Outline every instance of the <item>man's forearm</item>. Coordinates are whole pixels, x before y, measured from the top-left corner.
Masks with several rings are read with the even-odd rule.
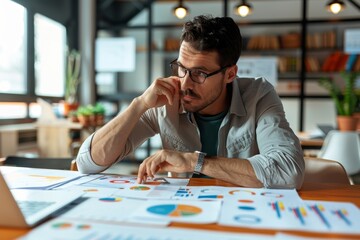
[[[123,150],[127,140],[130,134],[137,123],[142,114],[147,110],[145,106],[139,101],[139,98],[135,98],[126,110],[117,116],[104,126],[96,132],[93,138],[91,145],[91,154],[93,161],[97,164],[101,166],[108,166],[115,162]]]
[[[263,184],[258,180],[256,176],[253,168],[249,161],[245,159],[241,159],[216,157],[206,157],[203,167],[201,172],[206,175],[232,183],[240,186],[249,187],[263,187]]]

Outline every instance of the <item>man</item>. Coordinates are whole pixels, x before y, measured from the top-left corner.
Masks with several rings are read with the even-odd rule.
[[[178,58],[170,63],[174,76],[156,79],[144,93],[132,101],[128,108],[92,135],[83,143],[76,160],[80,171],[86,173],[100,172],[124,158],[149,137],[160,134],[163,149],[143,161],[139,168],[138,177],[139,183],[161,170],[178,173],[191,172],[200,173],[245,187],[300,188],[303,180],[304,170],[304,160],[298,139],[290,128],[285,116],[282,104],[271,84],[261,78],[237,78],[237,61],[240,56],[242,40],[238,25],[229,17],[214,18],[207,16],[199,16],[185,23],[181,37],[181,45]]]

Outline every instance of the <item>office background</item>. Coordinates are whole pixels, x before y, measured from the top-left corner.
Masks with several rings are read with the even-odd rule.
[[[101,101],[106,108],[107,119],[113,117],[118,111],[122,111],[133,98],[142,93],[153,80],[168,73],[168,63],[177,57],[178,39],[184,22],[199,14],[210,14],[214,16],[230,16],[237,22],[244,38],[243,57],[274,57],[283,64],[277,68],[276,88],[283,102],[288,120],[294,131],[312,131],[319,124],[328,124],[336,127],[336,113],[334,104],[327,91],[318,85],[318,80],[324,77],[332,77],[341,83],[340,68],[324,71],[323,64],[334,52],[344,53],[344,35],[347,30],[360,28],[359,1],[345,1],[346,9],[336,15],[326,10],[327,0],[259,0],[247,1],[252,7],[252,13],[244,18],[234,13],[234,7],[242,1],[221,0],[207,1],[182,1],[190,13],[183,19],[178,19],[173,14],[173,9],[180,1],[119,1],[104,0],[93,1],[81,0],[77,1],[65,0],[57,1],[35,0],[29,1],[13,0],[2,0],[2,14],[1,25],[5,32],[0,53],[3,58],[0,63],[0,125],[35,122],[40,113],[39,107],[36,103],[37,97],[41,97],[52,103],[61,118],[61,107],[56,108],[65,95],[65,86],[66,50],[77,49],[82,55],[81,78],[78,94],[80,105],[94,104]],[[96,43],[100,38],[128,37],[135,40],[135,67],[133,71],[125,72],[116,72],[100,71],[96,69]],[[143,145],[135,154],[135,158],[142,159],[161,147],[159,140],[155,137]],[[316,42],[320,38],[319,45],[309,47],[310,43]],[[13,13],[5,20],[5,11]],[[13,34],[18,31],[18,35]]]

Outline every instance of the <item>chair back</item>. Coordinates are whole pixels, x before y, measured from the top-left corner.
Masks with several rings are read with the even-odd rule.
[[[352,175],[358,173],[360,170],[360,137],[359,132],[346,132],[338,131],[334,130],[334,131],[329,132],[324,141],[324,143],[318,155],[319,158],[331,159],[339,162],[343,165],[348,175]]]
[[[305,171],[304,182],[312,182],[329,183],[346,184],[350,184],[350,180],[343,166],[339,162],[331,160],[323,159],[319,158],[305,157]]]

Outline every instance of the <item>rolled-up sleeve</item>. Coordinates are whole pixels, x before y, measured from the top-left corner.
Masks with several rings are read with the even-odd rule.
[[[94,134],[93,132],[84,142],[83,142],[79,150],[76,160],[78,170],[82,173],[98,173],[103,171],[108,168],[105,166],[100,166],[95,163],[92,159],[91,154],[91,142],[93,138]]]
[[[249,159],[259,180],[268,188],[301,188],[303,181],[305,165],[302,151],[299,140],[290,127],[286,119],[282,104],[276,93],[274,91],[270,91],[257,103],[257,116],[256,139],[260,153],[249,158]]]

